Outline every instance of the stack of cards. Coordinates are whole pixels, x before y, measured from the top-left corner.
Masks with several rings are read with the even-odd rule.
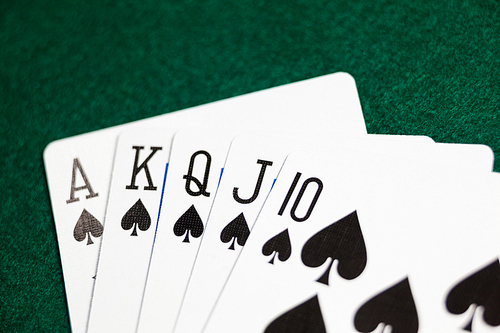
[[[337,73],[54,142],[47,147],[44,156],[63,269],[72,332],[424,332],[500,332],[500,273],[498,236],[500,232],[500,176],[492,171],[494,155],[488,146],[436,143],[429,137],[367,135],[354,80],[346,73]]]

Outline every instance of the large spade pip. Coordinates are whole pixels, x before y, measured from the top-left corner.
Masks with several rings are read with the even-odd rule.
[[[317,295],[315,296],[283,314],[277,318],[267,326],[264,332],[267,333],[280,333],[284,332],[291,333],[326,333],[326,330]]]
[[[448,294],[446,302],[446,306],[449,312],[453,314],[461,314],[467,311],[474,304],[471,319],[463,329],[470,332],[472,331],[472,323],[477,306],[484,306],[484,311],[483,318],[486,323],[491,326],[500,326],[500,264],[498,258],[494,262],[480,270],[472,274],[457,284]]]
[[[332,258],[325,272],[317,281],[327,285],[329,284],[329,276],[332,265],[335,260],[338,260],[337,271],[342,278],[349,280],[356,278],[362,273],[366,265],[367,257],[365,245],[358,219],[356,211],[323,229],[311,237],[305,244],[302,250],[302,262],[309,267],[318,267],[324,264],[328,258]]]
[[[94,244],[90,236],[91,235],[94,237],[100,237],[103,232],[103,227],[101,223],[91,214],[84,208],[74,228],[74,238],[79,242],[83,241],[88,236],[87,242],[87,246],[88,245]]]
[[[382,333],[388,324],[392,327],[391,333],[418,333],[418,316],[411,290],[408,278],[406,278],[370,299],[358,309],[354,319],[354,325],[359,332],[373,332],[381,322],[384,326]]]

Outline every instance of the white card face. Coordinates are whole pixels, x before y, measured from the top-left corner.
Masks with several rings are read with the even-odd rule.
[[[233,133],[229,132],[196,132],[182,131],[176,135],[173,142],[169,168],[167,175],[163,197],[163,206],[158,225],[144,296],[138,328],[138,332],[149,332],[159,330],[171,331],[175,322],[177,311],[180,305],[202,237],[206,223],[213,201],[216,196],[218,186]]]
[[[494,163],[494,154],[492,150],[489,146],[476,144],[461,144],[437,143],[436,146],[439,150],[437,154],[448,159],[449,165],[454,165],[454,169],[469,170],[472,172],[488,172],[493,171]]]
[[[395,136],[376,136],[370,135],[365,139],[337,137],[315,139],[315,136],[307,136],[304,141],[299,141],[292,135],[275,136],[259,133],[240,135],[232,142],[230,152],[227,158],[223,177],[209,219],[203,240],[199,250],[175,329],[176,332],[191,332],[200,331],[207,319],[243,245],[244,245],[255,220],[287,155],[292,151],[331,142],[331,146],[371,149],[375,148],[387,150],[388,152],[404,154],[422,146],[428,147],[433,144],[431,139],[418,137],[399,138]],[[197,314],[194,318],[191,313]]]
[[[464,303],[464,293],[475,287],[478,292],[474,302],[480,302],[485,293],[483,286],[491,283],[494,287],[486,293],[493,294],[500,282],[500,265],[491,280],[467,282],[469,289],[455,286],[470,275],[498,259],[497,235],[500,230],[500,178],[498,174],[484,174],[474,177],[462,172],[454,172],[447,167],[365,153],[343,152],[336,158],[335,151],[329,151],[331,159],[322,158],[303,153],[294,153],[288,157],[252,231],[210,318],[204,332],[236,331],[241,332],[293,332],[315,327],[315,332],[385,332],[392,326],[391,332],[461,332],[476,307]],[[473,332],[488,331],[494,328],[482,322],[480,308],[473,323]],[[448,309],[466,314],[452,315]]]
[[[164,208],[161,215],[149,272],[140,318],[139,332],[149,332],[163,327],[168,331],[173,329],[182,300],[191,275],[192,267],[197,255],[201,255],[199,248],[218,183],[234,133],[228,132],[201,132],[193,134],[189,131],[181,131],[175,136],[164,195]],[[433,141],[419,138],[405,138],[404,141],[415,141],[415,145],[428,144]],[[260,133],[254,136],[262,139],[252,144],[265,144],[273,138]],[[338,137],[337,144],[363,140],[351,138],[346,139]],[[272,179],[267,179],[263,197],[269,191]],[[262,160],[263,171],[272,163]],[[276,151],[282,151],[286,144],[274,146]],[[192,177],[188,171],[193,167],[199,169],[191,171],[197,175]],[[207,157],[210,157],[210,168],[206,169]],[[288,141],[296,135],[288,134]],[[239,229],[238,221],[235,221],[235,228]],[[186,179],[195,177],[188,183]],[[274,174],[280,169],[277,165]],[[249,145],[248,149],[256,149]],[[249,201],[240,197],[241,201]],[[197,222],[200,227],[194,227]],[[225,241],[230,242],[231,237]],[[289,146],[293,147],[290,140]],[[193,220],[192,216],[198,217]]]
[[[89,320],[88,332],[134,332],[136,328],[156,226],[161,207],[160,202],[170,154],[170,149],[175,132],[167,129],[159,130],[130,130],[122,133],[118,141],[106,214],[107,223],[102,238],[100,255]]]
[[[200,229],[193,230],[193,226],[180,227],[190,229],[188,233],[181,232],[189,243],[189,237],[201,237],[208,212],[215,195],[216,190],[230,143],[235,134],[230,131],[217,132],[209,131],[179,131],[175,137],[171,163],[169,163],[170,147],[174,132],[165,130],[142,128],[128,131],[121,134],[118,142],[106,216],[106,220],[111,221],[103,236],[88,328],[88,332],[109,331],[132,332],[136,329],[152,251],[155,233],[148,230],[156,230],[155,216],[159,217],[163,203],[167,212],[177,205],[187,203],[186,215],[199,214]],[[191,252],[183,253],[185,246],[181,243],[177,249],[171,239],[166,236],[164,228],[160,228],[159,236],[157,240],[157,253],[151,261],[153,281],[158,281],[157,286],[153,285],[147,290],[155,296],[160,292],[166,292],[160,299],[169,301],[150,305],[150,296],[146,296],[145,309],[154,311],[143,316],[164,318],[163,312],[176,303],[177,292],[185,289],[197,249],[197,245],[191,245]],[[161,277],[156,276],[157,266],[164,267],[173,252],[177,261],[172,266],[177,269],[164,271],[160,267]],[[420,143],[421,139],[405,137],[405,141],[415,141]],[[169,178],[167,174],[167,162],[170,166]],[[171,291],[164,290],[166,285],[171,286]],[[138,186],[141,178],[145,186]],[[134,226],[130,234],[125,232]],[[161,200],[165,190],[165,201]],[[190,200],[199,196],[201,200]],[[182,298],[177,298],[179,305]],[[141,229],[142,222],[145,229]]]
[[[453,145],[435,144],[430,140],[417,137],[377,136],[370,135],[363,139],[335,137],[328,139],[323,138],[314,140],[313,136],[308,137],[303,141],[289,138],[268,136],[261,134],[247,134],[239,136],[233,141],[226,161],[225,170],[209,218],[203,241],[199,250],[176,324],[175,332],[190,332],[201,331],[215,303],[246,240],[258,214],[288,153],[297,149],[317,149],[322,146],[324,151],[337,146],[346,149],[365,151],[375,151],[381,154],[396,156],[417,160],[431,159],[446,165],[450,168],[460,169],[465,172],[484,173],[491,172],[493,156],[489,147],[477,145]],[[329,142],[329,148],[324,142]],[[313,144],[314,141],[322,144]]]
[[[91,244],[87,245],[87,241],[77,241],[74,236],[74,229],[84,209],[103,225],[113,162],[116,140],[119,133],[129,128],[150,126],[157,127],[182,128],[199,127],[227,129],[268,130],[286,130],[366,134],[362,113],[354,81],[347,73],[337,73],[270,89],[136,122],[56,141],[50,144],[44,152],[44,160],[58,240],[72,331],[77,333],[85,331],[87,322],[100,244],[100,237],[94,237]]]

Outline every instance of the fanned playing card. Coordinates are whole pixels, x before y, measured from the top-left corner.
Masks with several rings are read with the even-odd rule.
[[[363,152],[332,150],[325,156],[315,156],[304,153],[294,153],[288,157],[229,278],[204,331],[209,332],[233,331],[250,332],[461,332],[475,312],[472,332],[484,332],[499,328],[494,324],[500,314],[492,315],[498,302],[484,296],[488,294],[495,298],[496,271],[493,267],[498,257],[497,235],[500,231],[500,177],[493,173],[477,174],[451,169],[448,163],[440,163],[439,155],[422,162]],[[486,293],[485,281],[493,285]],[[485,279],[484,270],[493,275]],[[481,312],[483,306],[490,310]]]
[[[140,332],[147,332],[159,327],[173,328],[191,275],[193,264],[197,256],[203,254],[199,247],[205,231],[210,210],[222,175],[228,149],[234,133],[206,131],[193,133],[188,131],[178,132],[174,140],[169,169],[166,181],[164,196],[165,208],[161,216],[154,248],[138,327]],[[241,247],[250,231],[242,214],[226,227],[220,238],[233,243],[229,246],[234,249],[236,240]],[[264,177],[265,170],[271,163],[261,160],[262,168],[260,174]],[[425,142],[426,145],[431,139],[407,138],[406,141]],[[251,203],[255,199],[245,199],[238,197],[239,201]],[[350,141],[339,137],[338,143]],[[257,137],[269,137],[262,133],[257,133]],[[295,134],[288,134],[288,138],[293,138]],[[266,185],[268,191],[270,184]],[[252,196],[258,196],[258,192]]]
[[[106,214],[107,223],[103,235],[95,285],[87,332],[113,331],[118,332],[134,331],[137,323],[155,231],[161,207],[161,201],[164,182],[167,171],[171,145],[175,132],[167,129],[158,130],[146,129],[123,131],[118,140]]]
[[[300,131],[337,132],[341,133],[366,134],[362,113],[354,81],[347,73],[337,73],[245,95],[161,116],[56,141],[50,144],[43,153],[63,270],[70,319],[73,332],[84,332],[86,328],[102,232],[105,227],[104,218],[112,169],[116,140],[119,133],[127,129],[137,127],[202,128],[217,128],[223,130],[243,129],[252,130],[273,130],[282,129]]]
[[[214,305],[241,250],[251,235],[250,231],[261,208],[288,153],[297,149],[307,149],[323,147],[323,151],[327,152],[332,147],[363,151],[376,151],[380,154],[404,157],[410,159],[431,159],[435,157],[449,168],[459,168],[464,172],[486,173],[491,172],[493,157],[489,147],[478,145],[454,145],[434,144],[429,138],[417,137],[383,136],[370,135],[361,139],[340,137],[320,138],[309,136],[300,141],[292,137],[258,134],[241,134],[232,143],[226,162],[224,176],[221,181],[215,201],[211,211],[204,237],[197,256],[176,324],[176,332],[201,331]],[[271,262],[286,259],[290,254],[288,244],[288,234],[285,229],[269,240],[263,249],[270,257]],[[192,313],[197,313],[193,318]]]
[[[163,209],[160,217],[147,280],[138,328],[138,332],[148,332],[162,328],[168,331],[173,329],[178,309],[180,305],[203,234],[210,209],[217,192],[218,185],[221,178],[226,157],[233,133],[229,131],[225,132],[201,131],[197,132],[183,131],[176,135],[173,142],[169,168],[166,179],[163,197]]]

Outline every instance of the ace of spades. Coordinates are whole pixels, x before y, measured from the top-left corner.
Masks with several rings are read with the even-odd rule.
[[[121,134],[118,141],[106,217],[107,224],[104,233],[89,321],[88,332],[107,331],[133,332],[137,324],[137,318],[143,293],[156,225],[160,210],[160,202],[172,139],[175,131],[153,129],[127,131]]]
[[[240,256],[203,332],[215,332],[237,328],[242,332],[265,331],[293,308],[317,295],[320,308],[327,332],[360,332],[356,327],[364,329],[363,318],[375,317],[364,313],[374,310],[369,301],[379,294],[395,291],[410,310],[414,301],[414,310],[378,316],[374,328],[405,322],[409,313],[418,319],[418,332],[459,332],[460,324],[444,307],[446,295],[458,272],[466,272],[497,253],[495,242],[500,210],[494,202],[500,199],[500,177],[496,174],[465,177],[462,172],[452,172],[435,161],[412,162],[367,153],[343,152],[340,156],[329,150],[330,159],[315,158],[303,153],[296,153],[289,156]],[[343,278],[341,272],[342,259],[307,266],[301,255],[307,248],[308,242],[314,242],[314,237],[356,210],[366,250],[366,266],[355,279]],[[323,191],[307,221],[297,222],[290,212],[300,186],[299,182],[282,215],[278,215],[297,172],[301,172],[303,178],[316,177],[324,183]],[[292,254],[288,260],[277,265],[271,265],[261,251],[264,242],[287,227],[292,245]],[[296,217],[305,216],[314,194],[306,192],[296,211]],[[317,279],[331,266],[328,285]],[[405,280],[409,281],[408,288],[390,288]],[[473,233],[470,229],[471,219],[477,223]],[[355,313],[360,313],[358,323],[355,327]],[[224,315],[232,309],[231,316]],[[290,326],[287,331],[295,332]]]

